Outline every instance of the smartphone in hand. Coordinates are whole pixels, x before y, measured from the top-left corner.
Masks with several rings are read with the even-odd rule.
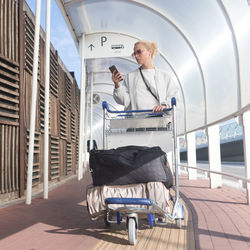
[[[113,65],[109,67],[109,69],[111,72],[111,73],[115,72],[119,72],[118,71],[115,65]]]
[[[113,65],[109,67],[109,69],[113,75],[114,71],[116,73],[114,74],[118,73],[118,71],[115,65]],[[120,81],[122,81],[123,80],[122,76],[119,80]]]

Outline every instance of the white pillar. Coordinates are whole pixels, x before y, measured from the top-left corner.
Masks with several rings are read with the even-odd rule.
[[[91,76],[91,86],[90,101],[90,150],[93,149],[93,89],[94,75],[92,71]]]
[[[85,118],[84,122],[85,122],[84,130],[85,128],[84,133],[85,134],[84,141],[84,146],[85,144],[84,151],[84,166],[86,169],[89,163],[89,158],[88,160],[89,154],[87,151],[87,147],[88,133],[88,121],[89,107],[88,109],[89,105],[88,101],[89,99],[89,94],[87,91],[86,95],[86,99],[85,112]]]
[[[40,20],[41,0],[37,0],[36,3],[36,10],[35,25],[34,46],[33,64],[32,91],[31,107],[30,120],[30,124],[29,143],[28,162],[27,181],[26,200],[26,204],[31,204],[32,190],[32,175],[33,171],[34,143],[36,112],[37,90],[37,80],[38,64],[39,42]]]
[[[49,96],[50,80],[50,11],[51,1],[47,0],[46,17],[46,39],[45,48],[46,52],[45,59],[45,111],[44,138],[44,193],[43,195],[44,199],[48,199],[48,165],[49,159],[48,155],[49,139]]]
[[[192,132],[187,134],[187,156],[188,166],[197,167],[196,154],[196,143],[195,132]],[[188,172],[189,180],[193,180],[197,179],[197,171],[196,169],[188,168]]]
[[[245,177],[249,179],[250,179],[250,111],[246,111],[243,115],[243,133],[244,151],[245,169]],[[249,206],[250,204],[250,183],[247,183],[247,202]]]
[[[216,124],[207,128],[208,133],[208,152],[209,166],[209,170],[221,172],[221,161],[220,146],[220,142],[219,125]],[[211,173],[210,174],[210,188],[217,188],[222,186],[222,176],[217,174]]]
[[[83,175],[83,167],[84,159],[83,155],[84,151],[84,128],[85,108],[85,96],[86,76],[85,67],[84,50],[85,40],[85,36],[83,33],[82,36],[80,40],[80,44],[81,52],[80,50],[81,66],[81,75],[80,94],[80,115],[79,142],[79,150],[78,169],[78,180],[82,179]]]
[[[177,157],[178,171],[179,175],[181,173],[180,170],[180,165],[179,167],[180,161],[180,143],[179,139],[181,138],[177,137]]]

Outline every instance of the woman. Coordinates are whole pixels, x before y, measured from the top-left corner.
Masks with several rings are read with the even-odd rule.
[[[123,77],[121,73],[116,71],[112,75],[112,79],[115,84],[115,87],[113,95],[117,103],[125,106],[125,110],[129,110],[152,109],[152,113],[162,112],[163,109],[171,107],[171,98],[177,96],[178,89],[177,87],[170,77],[167,72],[155,68],[153,64],[153,60],[157,52],[157,46],[154,42],[150,42],[145,40],[142,40],[135,43],[134,47],[134,51],[133,55],[140,66],[137,70],[127,74],[125,77],[123,85],[119,84]]]

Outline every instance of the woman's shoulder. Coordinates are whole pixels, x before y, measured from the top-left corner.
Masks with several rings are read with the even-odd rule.
[[[156,71],[161,73],[164,74],[169,75],[169,72],[166,70],[160,68],[156,68]]]

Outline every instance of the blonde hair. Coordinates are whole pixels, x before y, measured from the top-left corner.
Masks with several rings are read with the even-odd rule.
[[[156,43],[155,42],[151,42],[146,40],[140,40],[133,45],[136,46],[138,44],[143,44],[147,50],[151,50],[152,52],[151,58],[152,57],[153,59],[158,52],[158,47]]]

